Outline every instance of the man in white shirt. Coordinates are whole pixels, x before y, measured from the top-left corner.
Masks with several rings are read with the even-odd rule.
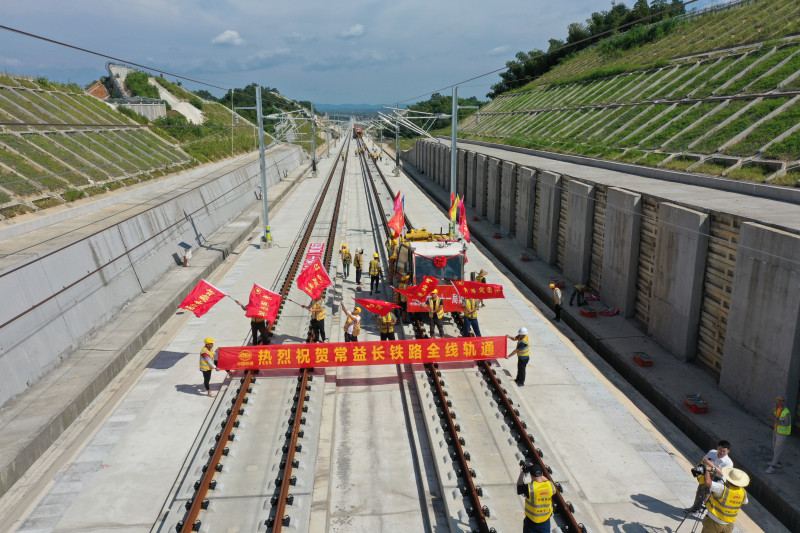
[[[717,474],[721,475],[722,469],[726,467],[733,467],[733,463],[729,456],[731,444],[726,440],[720,440],[716,449],[710,450],[702,459],[699,464],[704,464],[707,460],[716,468]],[[691,508],[686,509],[686,512],[693,513],[697,512],[703,509],[703,504],[709,496],[711,492],[710,487],[706,486],[703,475],[697,477],[699,485],[697,489],[694,503]]]

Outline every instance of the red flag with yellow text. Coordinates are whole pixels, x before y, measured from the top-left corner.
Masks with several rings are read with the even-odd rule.
[[[260,286],[258,284],[254,284],[250,294],[248,304],[246,310],[246,317],[254,317],[263,318],[272,323],[274,322],[280,307],[281,296],[278,294]]]
[[[425,276],[421,282],[418,285],[410,286],[405,290],[394,288],[395,291],[415,300],[424,301],[431,292],[437,287],[439,280],[432,276]]]
[[[317,298],[321,295],[324,288],[332,284],[332,283],[319,257],[316,256],[309,266],[303,270],[297,278],[297,284],[298,288],[304,291],[313,299]]]
[[[219,289],[202,279],[180,304],[179,308],[190,310],[198,317],[202,316],[210,310],[215,304],[227,295]]]
[[[481,299],[495,299],[504,298],[503,289],[502,285],[481,283],[472,281],[452,281],[453,284],[460,296],[464,298]]]
[[[470,233],[467,225],[467,221],[465,209],[462,199],[459,205],[461,215],[459,225],[459,231],[462,235],[466,242],[470,243]]]
[[[357,303],[367,310],[379,316],[385,316],[390,313],[393,309],[401,307],[399,305],[385,301],[369,299],[365,299],[354,299],[356,303]]]
[[[387,224],[389,228],[393,230],[396,238],[401,234],[404,224],[404,213],[402,207],[396,210],[394,214],[390,219]]]

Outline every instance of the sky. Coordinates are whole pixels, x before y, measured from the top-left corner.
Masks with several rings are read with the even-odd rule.
[[[593,12],[611,8],[611,0],[396,0],[392,1],[352,0],[347,2],[281,0],[119,0],[112,2],[80,0],[7,1],[0,4],[0,24],[19,30],[194,79],[222,88],[243,87],[254,82],[277,89],[289,98],[327,104],[368,104],[411,103],[427,99],[434,90],[450,95],[449,86],[504,66],[519,50],[547,49],[548,38],[565,38],[568,23],[583,21]],[[0,71],[86,85],[106,74],[106,59],[6,31],[0,31]],[[458,86],[459,97],[478,96],[481,100],[499,78],[494,74]],[[183,85],[191,90],[205,89],[220,97],[224,90],[184,81]],[[693,4],[701,7],[713,0]]]

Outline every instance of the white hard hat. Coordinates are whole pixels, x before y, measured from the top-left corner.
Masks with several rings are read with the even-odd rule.
[[[527,335],[528,333],[527,329],[525,327],[521,327],[518,332],[518,335]]]

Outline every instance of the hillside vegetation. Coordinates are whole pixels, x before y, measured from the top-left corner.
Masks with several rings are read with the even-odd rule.
[[[800,3],[795,0],[760,0],[683,19],[678,27],[658,41],[622,50],[618,42],[624,35],[613,36],[576,55],[529,84],[525,90],[511,91],[499,96],[459,126],[459,134],[464,137],[552,151],[572,153],[674,169],[777,184],[797,185],[800,158],[800,39],[790,36],[800,32]]]

